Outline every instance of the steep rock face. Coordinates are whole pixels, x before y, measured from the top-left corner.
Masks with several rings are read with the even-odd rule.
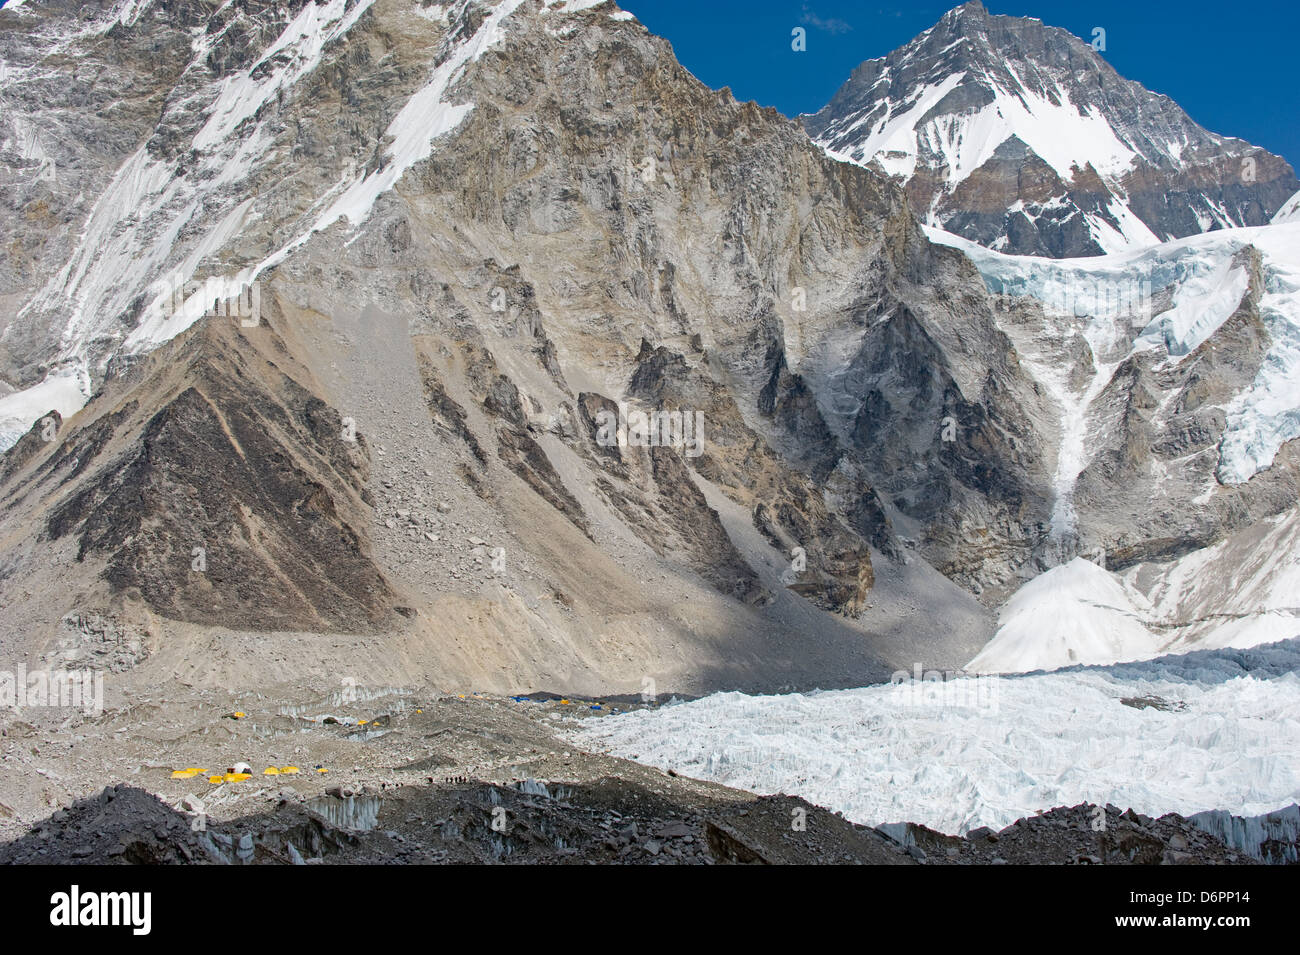
[[[897,547],[886,527],[890,512],[925,498],[911,524],[928,556],[957,571],[957,552],[975,537],[987,542],[988,561],[961,564],[963,584],[997,579],[1028,556],[1047,506],[1040,482],[1044,464],[1022,407],[1033,404],[1008,342],[994,326],[976,275],[960,257],[928,246],[896,193],[851,170],[815,163],[783,123],[767,121],[749,106],[734,107],[688,82],[656,42],[630,25],[589,54],[599,70],[614,52],[622,70],[642,75],[640,87],[623,93],[625,102],[650,97],[662,102],[663,119],[607,106],[602,90],[627,81],[610,78],[588,93],[560,62],[543,87],[565,90],[565,108],[544,94],[532,106],[553,142],[526,173],[531,212],[526,221],[503,215],[516,243],[532,242],[537,225],[580,215],[564,236],[579,235],[612,270],[616,303],[628,295],[644,316],[630,330],[681,355],[703,352],[710,378],[730,393],[742,422],[828,487],[829,504],[865,537],[887,550]],[[934,342],[929,359],[890,356],[898,346],[870,325],[897,310],[923,326]],[[946,378],[937,402],[894,390],[902,383],[872,364],[912,360]],[[584,325],[546,323],[563,360],[580,328],[584,337],[604,339],[590,351],[608,355],[612,315],[605,310]],[[725,440],[732,411],[716,408],[707,389],[681,398],[681,407],[706,409],[710,447],[698,466],[715,466],[714,442]],[[555,211],[555,196],[583,196],[585,180],[622,185],[606,208]],[[560,282],[542,279],[552,287],[537,296],[564,317],[585,304]],[[628,140],[645,143],[642,154],[592,175],[591,154],[626,154]],[[873,386],[895,401],[864,411],[863,398]],[[967,461],[987,454],[1018,466],[969,467]],[[959,419],[955,440],[942,440],[949,411]],[[946,497],[960,498],[982,513],[943,507]],[[645,365],[639,363],[628,379],[629,394],[636,394]],[[571,111],[585,113],[587,126],[569,129]],[[877,489],[886,484],[898,497],[881,502]],[[554,58],[539,51],[529,62],[551,65]],[[615,337],[622,349],[632,344],[625,332]],[[993,486],[1008,474],[1006,494]]]
[[[754,525],[777,550],[793,557],[784,581],[793,589],[829,609],[855,615],[862,610],[874,579],[867,541],[829,511],[820,487],[806,474],[787,465],[745,423],[734,400],[700,368],[691,368],[682,356],[643,341],[636,368],[629,383],[629,395],[648,407],[691,409],[708,428],[699,456],[688,459],[702,476],[726,490],[739,503],[749,508]],[[862,489],[864,496],[874,497],[869,488]]]
[[[68,366],[105,394],[169,355],[175,391],[112,391],[127,417],[111,427],[97,406],[75,433],[106,442],[99,458],[138,469],[144,493],[131,498],[122,482],[98,480],[59,512],[51,545],[73,540],[120,591],[172,619],[268,628],[383,629],[398,602],[448,626],[436,646],[455,673],[507,672],[595,680],[595,662],[636,681],[653,665],[709,686],[747,670],[762,685],[866,678],[892,653],[912,661],[928,641],[979,641],[974,629],[934,637],[927,622],[898,626],[888,602],[922,584],[975,621],[965,596],[907,550],[976,588],[1019,578],[1049,516],[1048,459],[1034,421],[1035,390],[1001,331],[978,273],[964,257],[927,241],[900,190],[873,171],[831,161],[788,119],[705,88],[677,64],[667,44],[610,5],[469,2],[427,7],[397,0],[226,9],[164,99],[156,146],[129,151],[99,191],[103,216],[29,294],[10,341],[23,344],[15,386]],[[234,383],[203,373],[191,327],[207,301],[227,301],[250,280],[259,286],[266,328],[283,342],[291,378],[366,434],[384,478],[368,482],[297,431],[298,405],[264,368],[245,408]],[[643,411],[702,414],[702,451],[601,445],[593,436],[595,407],[624,402]],[[217,598],[156,568],[182,554],[189,524],[218,539],[250,542]],[[225,614],[234,601],[255,602],[238,577],[281,581],[280,620]],[[236,448],[287,466],[248,497],[252,514],[220,504],[255,477]],[[242,61],[212,60],[225,37],[283,29]],[[321,569],[300,556],[318,552],[338,566],[340,618],[327,618]],[[187,441],[221,462],[219,479],[196,474],[176,458]],[[175,272],[198,288],[170,309],[154,282]],[[258,544],[272,509],[285,509],[282,552]],[[125,29],[146,36],[169,8],[151,4]],[[186,488],[172,527],[161,518],[163,487]],[[208,506],[201,479],[232,486]],[[246,373],[232,345],[218,367]],[[319,550],[325,530],[338,532],[338,550]],[[776,635],[800,633],[799,654]],[[242,436],[260,428],[272,447]]]
[[[610,422],[619,416],[618,403],[602,396],[586,393],[578,396],[576,433],[569,437],[572,446],[603,473],[596,478],[596,490],[637,536],[662,556],[675,555],[722,593],[752,605],[766,605],[772,597],[731,539],[719,517],[694,482],[679,450],[668,446],[647,447],[609,441]]]
[[[862,63],[824,109],[803,118],[810,135],[834,156],[860,164],[876,163],[903,182],[915,212],[929,224],[1007,253],[1061,257],[1098,254],[1226,227],[1265,225],[1297,190],[1296,172],[1282,159],[1243,141],[1206,132],[1170,100],[1119,76],[1087,42],[1037,20],[991,15],[974,1],[948,12],[938,24],[886,57]]]
[[[500,421],[496,429],[498,455],[505,465],[588,537],[590,532],[580,505],[566,487],[545,452],[529,433],[527,413],[524,409],[520,392],[511,379],[500,373],[491,354],[483,348],[468,346],[464,350],[467,379],[470,390],[480,400],[483,410]]]
[[[654,672],[697,689],[858,682],[937,652],[969,661],[988,621],[967,592],[993,607],[1024,582],[1081,552],[1141,572],[1272,520],[1296,494],[1286,357],[1296,338],[1285,311],[1296,282],[1284,254],[1258,230],[1225,230],[1213,251],[1168,243],[1147,263],[1154,309],[1117,315],[1066,311],[1052,295],[1135,267],[1121,257],[1097,257],[1098,268],[1000,254],[918,226],[916,213],[987,244],[1053,257],[1267,216],[1300,186],[1279,159],[1197,129],[1173,105],[1117,78],[1086,46],[1045,27],[964,7],[896,56],[864,67],[836,101],[852,115],[827,135],[910,135],[917,149],[883,150],[869,168],[828,158],[796,123],[698,84],[629,14],[584,0],[418,3],[405,0],[322,0],[294,4],[106,3],[78,20],[58,5],[0,13],[8,85],[0,111],[8,246],[0,422],[7,515],[0,531],[0,586],[24,599],[41,561],[66,557],[125,602],[180,623],[376,633],[430,641],[402,663],[434,657],[452,679],[632,686]],[[597,419],[624,412],[699,424],[687,443],[610,442]],[[1016,124],[973,138],[970,117],[1028,107],[1085,124],[1082,140]],[[209,306],[239,300],[251,282],[260,291],[264,324],[244,331]],[[100,70],[122,123],[96,147],[110,103],[86,81]],[[1177,197],[1142,229],[1143,195]],[[207,577],[191,568],[195,534],[210,542]],[[1231,161],[1255,161],[1254,183],[1231,183]],[[356,445],[332,439],[340,428],[368,436]],[[19,600],[33,625],[47,606]]]
[[[1224,486],[1218,479],[1220,451],[1228,426],[1227,406],[1257,379],[1272,341],[1260,312],[1264,281],[1260,252],[1248,246],[1231,259],[1231,267],[1247,273],[1247,287],[1236,307],[1211,335],[1175,363],[1164,361],[1157,350],[1139,351],[1122,360],[1095,402],[1089,465],[1080,474],[1075,498],[1081,525],[1090,529],[1091,544],[1106,550],[1109,566],[1119,571],[1142,560],[1176,557],[1214,543],[1231,532],[1286,509],[1300,494],[1299,476],[1291,463],[1294,452],[1281,453],[1271,467],[1246,484]]]
[[[993,290],[998,325],[1013,341],[1018,356],[1038,384],[1048,416],[1057,415],[1052,517],[1044,551],[1050,563],[1064,562],[1079,554],[1104,555],[1109,567],[1123,568],[1142,560],[1168,559],[1215,543],[1227,535],[1290,507],[1297,492],[1293,445],[1300,434],[1291,370],[1300,327],[1300,306],[1295,294],[1300,267],[1300,236],[1291,224],[1194,237],[1148,250],[1062,263],[998,254],[962,242]]]
[[[87,364],[96,381],[139,315],[144,291],[207,241],[209,251],[242,217],[243,179],[267,143],[242,141],[231,130],[243,117],[234,107],[255,73],[272,93],[292,67],[289,49],[263,59],[263,53],[298,20],[314,22],[315,4],[307,0],[216,5],[202,0],[163,3],[56,2],[8,8],[0,16],[0,55],[5,65],[5,88],[0,110],[0,197],[7,253],[0,263],[0,377],[18,388],[36,382],[52,368]],[[51,328],[66,328],[82,340],[75,343],[50,337]],[[255,95],[242,103],[255,111]]]
[[[51,441],[55,440],[63,422],[62,416],[55,409],[51,409],[48,413],[35,421],[28,432],[6,451],[0,465],[0,483],[5,482],[24,467],[29,461],[40,453]]]

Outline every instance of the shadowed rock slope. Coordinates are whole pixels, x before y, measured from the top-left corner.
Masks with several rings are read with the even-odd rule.
[[[352,434],[337,412],[287,372],[294,364],[281,340],[267,327],[242,329],[237,319],[219,319],[197,326],[108,383],[102,393],[59,436],[12,474],[4,487],[4,510],[27,509],[44,515],[42,532],[51,539],[74,538],[79,561],[94,557],[104,562],[103,577],[115,594],[140,600],[155,613],[175,620],[266,630],[346,630],[380,625],[392,617],[393,593],[370,557],[365,535],[367,455],[364,436]]]

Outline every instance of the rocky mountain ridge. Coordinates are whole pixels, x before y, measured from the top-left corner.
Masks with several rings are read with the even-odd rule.
[[[988,611],[923,563],[905,561],[894,523],[933,530],[926,545],[953,562],[971,525],[999,521],[997,548],[1028,552],[1027,514],[1049,507],[1035,480],[1011,468],[986,501],[972,445],[1014,459],[1033,438],[1008,395],[1025,388],[976,272],[961,254],[928,243],[894,186],[825,158],[790,120],[704,88],[675,62],[667,45],[610,4],[462,3],[443,6],[361,2],[230,7],[204,22],[205,6],[110,8],[66,41],[88,58],[112,57],[115,83],[165,103],[158,126],[97,171],[102,190],[75,250],[35,245],[45,227],[23,226],[34,253],[71,263],[9,274],[28,301],[4,333],[16,388],[7,405],[26,431],[31,409],[69,381],[78,394],[58,411],[58,436],[16,465],[4,493],[14,537],[32,534],[34,501],[58,502],[55,519],[8,566],[23,621],[46,620],[28,646],[62,647],[60,620],[81,609],[140,622],[152,647],[168,632],[333,630],[313,598],[296,605],[297,572],[319,566],[326,581],[370,575],[341,613],[353,629],[431,639],[450,599],[488,608],[487,625],[432,665],[451,676],[491,670],[500,689],[535,680],[699,688],[740,679],[753,686],[876,679],[923,642],[955,664],[989,633]],[[595,415],[622,402],[637,411],[701,415],[704,452],[601,444]],[[919,495],[880,497],[869,445],[918,428],[930,437],[905,455],[942,494],[960,497],[975,513],[957,513]],[[294,524],[275,528],[281,550],[263,554],[269,519],[252,494],[223,483],[244,469],[257,486],[291,477]],[[144,515],[112,510],[135,447],[168,479]],[[189,37],[190,64],[149,91],[132,53],[163,36]],[[33,55],[56,17],[4,16],[7,48]],[[46,208],[56,188],[33,162],[9,194],[20,209]],[[954,630],[937,636],[907,610],[934,589],[953,605]],[[72,586],[56,597],[34,583],[49,550],[67,549]],[[281,590],[253,597],[245,558],[293,570]],[[201,511],[170,495],[198,479],[186,447],[202,432],[209,486],[193,486]],[[351,571],[329,568],[312,535],[343,533]],[[894,335],[924,343],[930,358],[896,365]],[[245,443],[235,422],[260,420],[282,445]],[[858,391],[902,377],[904,390],[864,408]],[[230,305],[255,281],[258,315],[208,305]],[[190,567],[198,537],[229,542],[208,548],[208,572]],[[194,541],[153,522],[163,511],[183,516]],[[957,441],[941,440],[945,412],[963,417]],[[55,483],[74,448],[79,484]],[[37,121],[11,106],[10,125]],[[468,566],[449,559],[468,543]],[[92,162],[73,153],[55,167]]]
[[[15,253],[2,268],[13,317],[0,333],[10,394],[0,398],[0,421],[14,446],[4,466],[5,573],[24,652],[49,653],[71,638],[63,621],[91,614],[125,619],[151,647],[175,624],[187,635],[350,630],[431,640],[451,608],[466,642],[440,645],[431,672],[460,678],[492,671],[491,688],[612,679],[631,692],[645,678],[683,688],[853,685],[920,658],[955,666],[972,659],[994,630],[993,610],[1043,572],[1100,549],[1118,571],[1185,557],[1283,513],[1295,486],[1285,407],[1264,441],[1247,435],[1251,467],[1227,473],[1236,406],[1286,358],[1288,252],[1238,246],[1159,265],[1143,308],[1117,315],[1066,313],[1031,275],[1025,296],[1010,287],[1016,261],[920,226],[909,193],[886,174],[828,158],[793,121],[702,86],[630,15],[609,3],[349,0],[211,5],[195,0],[177,5],[104,3],[78,12],[36,3],[0,14],[9,167],[4,194]],[[601,438],[601,417],[701,421],[697,448]],[[1189,339],[1180,325],[1207,284],[1224,306]],[[218,576],[193,578],[193,548],[212,539],[230,549],[207,555]],[[71,575],[57,595],[38,583],[51,560]],[[168,72],[151,70],[157,49],[168,50]],[[128,494],[127,474],[153,491]]]

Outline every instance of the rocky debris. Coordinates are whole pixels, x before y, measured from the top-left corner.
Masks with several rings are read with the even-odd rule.
[[[1172,812],[1156,819],[1114,807],[1083,804],[1072,807],[1060,807],[1020,819],[996,833],[986,827],[968,832],[964,837],[945,835],[913,823],[880,827],[882,832],[927,864],[983,865],[987,864],[1074,865],[1105,864],[1109,865],[1252,864],[1259,862],[1242,851],[1233,849],[1186,818]]]
[[[786,796],[762,797],[742,810],[710,818],[706,827],[706,839],[716,861],[737,864],[846,864],[907,865],[914,861],[891,840],[872,829],[849,822],[839,815],[811,805],[798,798]]]
[[[118,616],[89,612],[76,612],[63,618],[55,648],[51,656],[65,666],[100,669],[113,673],[121,673],[135,666],[150,655],[152,633]]]
[[[25,835],[0,847],[0,858],[7,864],[158,864],[199,863],[211,861],[198,834],[192,831],[190,817],[168,806],[156,796],[138,788],[123,785],[104,788],[98,794],[57,810]]]

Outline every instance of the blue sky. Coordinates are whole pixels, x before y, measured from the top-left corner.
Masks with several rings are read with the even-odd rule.
[[[1236,136],[1280,154],[1294,166],[1300,162],[1300,68],[1297,64],[1296,39],[1300,34],[1300,2],[1263,0],[1234,4],[1212,3],[1205,0],[1143,0],[1068,2],[1061,0],[984,0],[991,13],[1034,17],[1090,40],[1094,26],[1106,29],[1106,58],[1120,74],[1174,99],[1202,126],[1219,134]],[[928,0],[894,4],[863,0],[617,0],[652,31],[669,39],[682,64],[710,87],[729,86],[737,98],[775,107],[790,116],[822,107],[860,61],[884,55],[934,24],[955,2]],[[808,48],[803,54],[791,51],[790,38],[794,26],[806,27]]]

